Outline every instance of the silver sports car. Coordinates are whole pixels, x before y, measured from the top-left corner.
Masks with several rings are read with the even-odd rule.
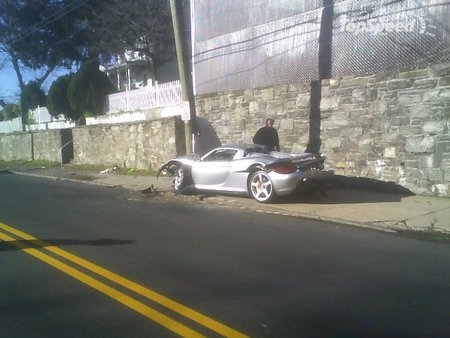
[[[314,155],[309,153],[291,154],[267,150],[264,146],[252,144],[250,145],[226,145],[215,148],[201,157],[195,154],[174,158],[162,165],[158,172],[158,177],[162,172],[174,175],[173,185],[175,193],[182,193],[189,186],[201,191],[212,191],[216,192],[248,194],[259,202],[266,203],[272,201],[278,196],[290,195],[308,182],[323,182],[333,177],[333,171],[324,170],[323,163],[326,157],[322,155]]]

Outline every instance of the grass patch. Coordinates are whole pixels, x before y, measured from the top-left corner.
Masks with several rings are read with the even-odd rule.
[[[152,170],[148,170],[129,168],[118,168],[119,173],[124,175],[143,176],[156,176],[157,172],[157,171]]]
[[[49,161],[43,160],[38,160],[26,161],[20,160],[8,161],[0,160],[0,169],[4,169],[21,168],[26,169],[39,168],[46,167],[44,168],[55,167],[59,167],[61,164],[58,162]]]
[[[88,172],[95,172],[97,173],[105,169],[106,167],[101,165],[97,165],[79,164],[75,165],[72,164],[68,165],[63,165],[68,168],[72,168],[76,170]]]
[[[99,173],[108,169],[107,173],[112,173],[124,175],[137,176],[156,176],[157,171],[153,170],[148,170],[129,168],[123,168],[111,166],[97,165],[88,165],[79,164],[75,165],[70,165],[70,167],[80,171],[93,172]]]
[[[107,173],[112,173],[124,175],[135,176],[156,176],[157,171],[149,169],[148,170],[129,168],[123,168],[111,166],[103,165],[75,164],[66,164],[62,166],[68,169],[72,169],[77,171],[89,173],[100,173],[107,170]],[[46,168],[61,167],[61,163],[49,161],[41,160],[26,161],[22,160],[10,161],[6,161],[0,160],[0,170],[28,170]]]

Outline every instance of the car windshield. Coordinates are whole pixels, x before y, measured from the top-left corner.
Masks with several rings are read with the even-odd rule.
[[[203,161],[229,161],[233,159],[237,151],[238,150],[232,149],[217,149],[217,150],[208,155],[207,157],[203,158]]]

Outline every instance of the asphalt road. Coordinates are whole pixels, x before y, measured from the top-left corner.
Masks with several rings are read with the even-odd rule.
[[[275,337],[450,337],[450,246],[446,244],[402,237],[398,235],[295,218],[232,209],[181,197],[166,197],[78,183],[1,173],[0,181],[0,337],[169,337],[181,335]]]

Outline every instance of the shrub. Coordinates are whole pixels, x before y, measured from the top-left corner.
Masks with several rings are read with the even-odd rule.
[[[107,75],[98,69],[98,64],[94,62],[90,62],[83,65],[70,81],[68,87],[67,94],[70,107],[74,113],[74,120],[79,120],[83,117],[88,116],[97,116],[103,114],[104,108],[105,96],[114,92],[114,87]]]
[[[3,120],[11,120],[20,116],[21,116],[21,110],[19,105],[15,104],[6,104],[3,109],[0,118],[3,117]]]
[[[53,117],[57,117],[62,114],[69,119],[74,119],[74,113],[70,105],[68,98],[68,87],[71,80],[74,76],[74,74],[67,74],[56,79],[52,84],[50,88],[48,93],[47,102],[46,106],[49,112]]]
[[[20,106],[22,114],[22,122],[24,125],[27,124],[28,116],[28,109],[32,109],[37,107],[46,105],[46,96],[36,81],[31,81],[24,87],[21,93],[20,102]]]

